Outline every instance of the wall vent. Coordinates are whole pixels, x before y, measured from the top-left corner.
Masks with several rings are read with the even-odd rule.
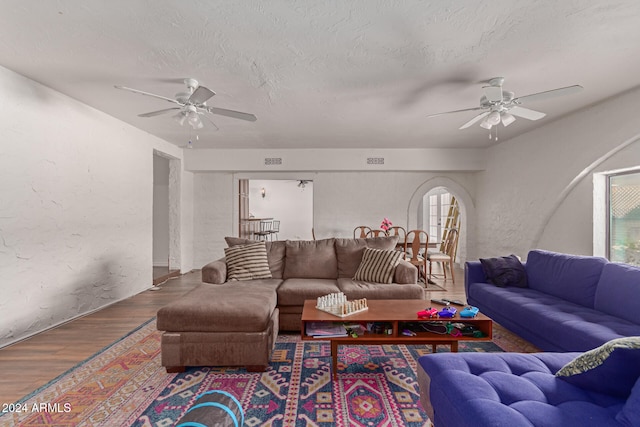
[[[264,159],[264,163],[266,166],[275,165],[282,165],[282,158],[278,157],[276,158],[266,158]]]
[[[384,158],[382,157],[368,157],[367,160],[367,164],[370,165],[384,165]]]

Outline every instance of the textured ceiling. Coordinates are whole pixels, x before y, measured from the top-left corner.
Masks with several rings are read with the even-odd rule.
[[[489,145],[488,131],[476,125],[463,131],[457,128],[477,113],[467,112],[426,119],[428,114],[477,106],[486,80],[498,76],[506,77],[504,87],[520,96],[579,83],[586,89],[579,94],[526,104],[548,115],[535,123],[521,118],[507,128],[500,126],[499,139],[505,140],[581,108],[640,85],[640,1],[577,1],[463,0],[451,1],[343,1],[198,1],[82,0],[72,1],[0,0],[0,64],[181,147],[193,136],[195,148],[390,148],[481,147]],[[196,133],[172,120],[170,115],[140,119],[137,114],[172,107],[168,102],[115,89],[115,83],[170,97],[185,89],[179,80],[191,76],[218,93],[207,104],[256,114],[258,121],[248,122],[220,116],[212,116],[220,131],[208,126]]]

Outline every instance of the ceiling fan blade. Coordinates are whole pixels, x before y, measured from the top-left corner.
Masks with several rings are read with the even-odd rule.
[[[201,113],[202,116],[206,118],[209,122],[211,124],[212,124],[216,131],[219,131],[219,128],[212,119],[205,114]]]
[[[537,101],[539,100],[551,98],[559,96],[567,95],[579,92],[584,88],[579,85],[570,86],[527,95],[514,99],[514,102],[518,104],[525,102]]]
[[[194,104],[198,105],[202,104],[212,97],[217,93],[203,86],[198,86],[195,90],[191,95],[188,101]]]
[[[137,115],[140,117],[151,117],[167,113],[172,111],[179,110],[180,110],[180,107],[172,107],[174,108],[170,108],[141,114]]]
[[[426,118],[429,118],[447,114],[462,112],[470,111],[474,111],[486,109],[483,107],[473,107],[475,108],[470,108],[445,112],[444,112],[433,114],[426,116]]]
[[[507,111],[514,116],[520,117],[531,120],[538,120],[546,116],[546,114],[541,112],[536,111],[522,107],[518,106],[514,106]]]
[[[465,129],[471,126],[479,121],[483,118],[490,114],[490,111],[486,111],[484,112],[479,114],[464,124],[459,128],[460,130]]]
[[[114,86],[115,88],[125,90],[136,93],[156,98],[165,100],[179,105],[184,105],[177,101],[177,100],[158,95],[143,91],[123,86],[115,85]]]
[[[234,118],[239,119],[250,121],[256,121],[257,119],[255,115],[231,110],[212,107],[204,107],[207,111],[213,114],[216,114]]]

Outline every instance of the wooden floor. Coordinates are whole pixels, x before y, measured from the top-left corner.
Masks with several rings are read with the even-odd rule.
[[[175,300],[200,283],[200,271],[196,271],[171,279],[160,285],[160,289],[155,291],[148,290],[121,302],[116,303],[97,312],[75,320],[0,350],[0,405],[15,402],[73,367],[115,341],[154,316],[159,308]],[[426,292],[426,298],[441,298],[446,296],[455,299],[465,300],[463,271],[459,268],[455,270],[456,284],[436,278],[435,282],[444,287],[445,291]]]

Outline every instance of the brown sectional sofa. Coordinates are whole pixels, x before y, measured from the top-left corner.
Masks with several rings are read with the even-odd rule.
[[[225,259],[213,261],[202,268],[202,284],[179,300],[158,310],[157,329],[164,331],[162,339],[162,365],[172,370],[180,370],[187,366],[246,366],[261,369],[266,367],[279,330],[300,331],[303,301],[336,292],[344,292],[348,299],[424,299],[424,288],[417,283],[418,273],[416,267],[402,259],[395,270],[393,283],[387,284],[352,280],[360,264],[365,248],[392,250],[396,247],[398,236],[365,239],[350,239],[336,238],[307,241],[275,241],[266,243],[268,264],[273,278],[241,281],[228,281]],[[226,242],[231,246],[256,242],[251,240],[227,237]]]

